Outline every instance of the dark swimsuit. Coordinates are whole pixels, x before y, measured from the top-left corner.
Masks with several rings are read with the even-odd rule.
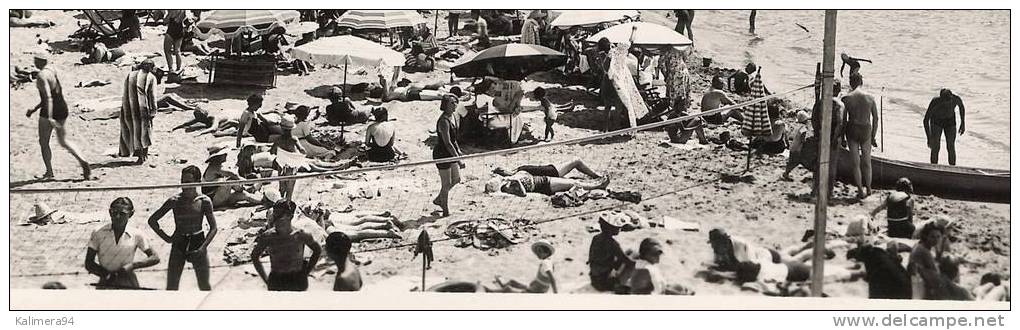
[[[368,150],[366,151],[366,155],[369,160],[375,162],[385,162],[393,160],[395,158],[396,154],[393,148],[395,137],[391,137],[389,142],[387,145],[383,146],[378,145],[373,137],[368,145]]]
[[[442,139],[442,135],[438,133],[439,126],[437,120],[437,135],[440,139],[433,148],[433,159],[440,159],[454,157],[451,150],[447,150],[446,146],[446,142],[448,142],[456,148],[457,144],[456,137],[459,136],[458,131],[458,127],[449,119],[443,116],[439,118],[440,121],[445,120],[448,122],[449,130],[449,136],[452,141],[444,141]],[[447,162],[445,163],[436,163],[437,168],[441,170],[448,169],[457,164],[454,162]]]
[[[910,204],[911,198],[908,194],[908,197],[899,201],[893,201],[891,195],[887,199],[887,204],[888,234],[890,237],[905,238],[911,238],[915,230],[915,226],[912,222],[912,210]]]
[[[41,108],[40,115],[41,118],[49,118],[61,123],[63,123],[69,115],[68,106],[62,93],[62,87],[58,77],[54,73],[54,79],[56,82],[55,86],[50,87],[54,89],[51,91],[52,103],[52,114],[49,113],[45,107]]]

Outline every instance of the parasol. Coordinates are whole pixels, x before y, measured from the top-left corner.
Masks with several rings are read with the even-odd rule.
[[[337,24],[342,27],[348,27],[354,29],[375,29],[384,30],[403,27],[413,27],[419,24],[426,24],[425,20],[420,14],[413,10],[349,10],[340,17]]]
[[[294,58],[314,63],[344,66],[344,83],[346,87],[346,75],[348,66],[375,68],[381,69],[387,67],[399,67],[404,65],[405,61],[403,54],[384,46],[356,36],[344,35],[324,38],[287,50]]]
[[[632,31],[634,35],[633,46],[642,47],[650,47],[673,46],[678,47],[685,46],[689,46],[694,43],[685,36],[676,32],[672,29],[661,25],[644,22],[632,22],[614,26],[604,30],[586,39],[587,42],[594,43],[604,37],[608,38],[610,42],[615,43],[629,42]]]
[[[520,80],[533,73],[546,71],[564,65],[566,61],[566,54],[539,45],[525,44],[505,44],[486,49],[472,56],[466,56],[464,60],[451,68],[452,72],[460,77],[474,77],[495,76],[503,79]]]
[[[590,26],[602,23],[621,21],[631,18],[631,19],[639,17],[640,13],[636,10],[565,10],[549,24],[551,26],[564,29],[576,26]]]
[[[296,10],[213,10],[195,25],[200,29],[223,35],[227,38],[231,38],[237,34],[237,30],[244,26],[252,26],[262,34],[266,33],[276,26],[286,26],[287,24],[297,22],[301,15]]]

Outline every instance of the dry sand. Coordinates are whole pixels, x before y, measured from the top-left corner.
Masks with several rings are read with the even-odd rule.
[[[367,173],[356,180],[314,179],[299,181],[297,201],[322,201],[337,209],[352,203],[357,209],[387,209],[411,226],[400,243],[412,243],[422,225],[436,239],[444,237],[445,225],[453,221],[494,217],[554,220],[537,226],[533,239],[546,238],[556,246],[555,260],[558,279],[564,288],[578,287],[587,281],[587,252],[592,234],[585,229],[597,219],[597,211],[612,208],[633,209],[651,220],[667,216],[701,224],[699,233],[647,228],[621,234],[618,238],[624,248],[636,250],[640,239],[655,236],[666,243],[662,267],[669,280],[688,284],[701,295],[756,294],[741,291],[734,283],[709,283],[693,275],[712,259],[706,232],[717,226],[765,245],[780,247],[796,243],[812,224],[813,204],[790,197],[810,191],[808,184],[800,180],[811,175],[802,169],[794,172],[795,182],[779,181],[784,157],[758,159],[753,167],[754,184],[720,182],[721,174],[741,171],[744,155],[718,146],[659,146],[665,134],[652,131],[601,143],[546,148],[533,151],[467,161],[463,184],[455,188],[451,196],[452,217],[438,219],[430,202],[438,187],[436,170],[430,166]],[[89,229],[99,224],[13,225],[27,217],[32,204],[41,201],[68,212],[104,212],[115,196],[130,196],[138,209],[131,225],[146,232],[163,262],[154,269],[164,269],[170,245],[154,241],[144,222],[147,218],[174,190],[29,195],[17,194],[11,196],[11,288],[33,288],[49,281],[60,281],[73,289],[88,289],[95,278],[88,274],[20,277],[27,274],[81,272]],[[90,160],[99,166],[94,172],[99,181],[68,182],[80,175],[73,158],[54,144],[54,164],[58,182],[22,185],[31,188],[178,183],[181,164],[203,164],[207,146],[233,140],[167,130],[192,117],[187,111],[160,115],[154,120],[154,154],[145,166],[116,165],[134,160],[100,155],[106,150],[117,147],[118,121],[82,121],[74,109],[68,123],[73,137]],[[614,178],[612,189],[638,191],[646,197],[641,204],[624,204],[611,200],[591,201],[579,208],[553,209],[547,197],[533,194],[525,198],[483,195],[482,188],[493,167],[564,161],[577,156]],[[919,196],[917,203],[918,218],[925,219],[941,213],[959,220],[962,230],[953,249],[967,261],[962,272],[962,284],[973,287],[983,273],[997,272],[1009,277],[1009,205],[966,202]],[[430,285],[443,278],[490,283],[495,274],[527,282],[538,264],[527,243],[506,249],[486,251],[454,247],[453,241],[436,242]],[[127,69],[105,64],[78,66],[80,53],[71,51],[51,56],[61,76],[69,104],[118,95]],[[11,91],[11,183],[23,182],[43,172],[37,144],[36,118],[26,119],[23,112],[39,101],[34,89],[22,87]],[[386,104],[400,129],[396,145],[414,161],[430,159],[428,140],[438,114],[438,102],[415,102]],[[276,88],[266,91],[266,108],[290,102],[325,106],[326,100],[310,96],[306,91],[338,83],[343,71],[320,68],[309,76],[279,75]],[[554,103],[577,102],[577,111],[561,114],[556,139],[583,137],[599,132],[602,115],[594,109],[595,99],[574,87],[552,89]],[[419,277],[421,264],[408,247],[356,254],[359,259],[372,261],[360,269],[368,286],[398,276]],[[58,25],[47,29],[11,29],[12,64],[29,65],[30,58],[21,51],[35,47],[36,35],[61,45],[77,24],[72,12],[39,12],[39,16],[53,19]],[[167,90],[188,98],[207,98],[204,109],[241,109],[251,89],[200,85],[167,85]],[[264,290],[251,265],[213,268],[212,281],[215,290]],[[872,208],[878,195],[862,204],[843,203],[851,194],[850,188],[837,184],[837,205],[830,208],[830,226],[836,226]],[[221,265],[225,240],[234,232],[233,223],[251,209],[216,211],[221,233],[209,248],[212,264]],[[127,51],[161,51],[163,27],[142,27],[145,39],[122,46]],[[825,291],[832,296],[867,297],[866,282],[828,284]],[[379,187],[378,197],[352,201],[333,185]],[[138,272],[143,287],[162,288],[165,280],[164,271]],[[311,281],[311,290],[329,290],[333,278],[321,269]],[[539,111],[522,115],[536,136],[544,127]],[[448,73],[410,74],[414,81],[435,82],[449,80]],[[72,88],[78,80],[111,79],[112,85],[94,88]],[[545,78],[524,83],[526,91],[538,86],[559,87],[559,83]],[[197,289],[192,273],[187,269],[180,286],[184,291]],[[396,243],[357,243],[357,251]],[[201,57],[186,55],[186,65],[206,65]],[[842,252],[838,254],[831,267],[848,264]],[[352,84],[369,80],[368,75],[351,75]],[[466,146],[468,153],[494,148],[484,146]],[[360,136],[364,126],[354,126],[352,136]],[[172,227],[169,217],[163,220],[164,228]],[[442,23],[438,36],[446,36]]]

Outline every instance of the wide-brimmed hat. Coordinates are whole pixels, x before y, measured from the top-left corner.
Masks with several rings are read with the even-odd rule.
[[[229,152],[229,148],[221,148],[214,151],[210,149],[210,153],[205,162],[208,163],[212,162],[215,158],[221,157],[225,160]]]
[[[39,203],[34,205],[33,206],[33,211],[31,216],[25,221],[17,223],[20,225],[29,225],[34,224],[43,225],[55,218],[58,213],[58,210],[52,209],[45,203]]]
[[[532,252],[536,254],[537,255],[540,248],[543,248],[550,252],[548,253],[551,255],[555,254],[555,249],[552,244],[548,241],[543,239],[544,240],[539,240],[533,243],[531,247]]]
[[[607,224],[614,227],[621,228],[625,226],[628,222],[629,218],[628,216],[622,213],[618,212],[602,212],[599,217],[599,221]]]

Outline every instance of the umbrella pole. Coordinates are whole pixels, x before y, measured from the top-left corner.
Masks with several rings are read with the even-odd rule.
[[[440,10],[436,10],[435,13],[434,24],[434,28],[432,34],[434,38],[437,34],[438,36],[438,23]]]
[[[345,61],[344,73],[343,78],[343,90],[346,97],[347,91],[347,73],[349,61],[349,59],[348,59],[346,60]]]
[[[831,127],[833,87],[835,41],[837,10],[825,10],[825,27],[823,49],[823,64],[821,98],[821,124],[819,152],[818,180],[813,183],[817,185],[817,192],[815,208],[814,230],[815,234],[812,260],[811,287],[811,294],[815,297],[821,297],[823,292],[827,211],[829,193],[829,182],[831,161],[830,152],[839,152],[830,147],[831,140],[836,137],[831,136]]]
[[[881,144],[880,148],[881,152],[884,152],[884,87],[882,87],[882,91],[880,95],[880,116],[881,140]]]

